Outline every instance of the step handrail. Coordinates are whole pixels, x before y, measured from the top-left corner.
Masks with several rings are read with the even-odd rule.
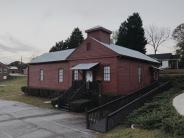
[[[130,95],[135,93],[133,91],[132,93],[126,96],[121,96],[121,97],[111,101],[107,103],[94,108],[86,112],[89,113],[94,112],[94,111],[102,109],[102,108],[114,103],[120,100],[127,98],[128,96],[132,96]],[[151,86],[158,83],[159,82],[153,82],[151,85]],[[149,87],[149,86],[148,85],[148,87]]]
[[[82,89],[85,87],[85,83],[83,83],[81,87],[78,88],[76,93],[70,98],[70,102],[77,94],[79,94],[81,90]]]
[[[168,89],[170,85],[169,86],[169,81],[167,82],[162,82],[155,85],[152,85],[148,88],[141,91],[139,91],[139,94],[128,97],[129,100],[127,100],[120,105],[122,106],[119,106],[113,110],[110,110],[106,113],[106,109],[111,109],[109,108],[114,106],[108,106],[104,108],[105,110],[100,110],[95,109],[95,111],[90,113],[87,113],[86,116],[86,122],[87,128],[101,132],[105,132],[111,129],[120,123],[131,111],[145,102],[145,100],[147,100],[153,96],[153,95],[158,93],[162,91],[163,90]],[[102,113],[105,111],[105,114],[101,116],[103,116],[104,117],[99,117],[100,114],[98,113],[102,112]]]
[[[162,91],[163,90],[169,89],[170,87],[170,82],[168,81],[162,83],[156,87],[152,89],[147,93],[146,93],[143,95],[137,98],[130,102],[118,109],[113,112],[109,113],[107,117],[104,119],[106,119],[105,130],[102,130],[105,132],[113,128],[119,124],[120,124],[121,121],[126,118],[128,114],[138,107],[142,105],[143,103],[154,95]]]
[[[129,105],[143,97],[144,97],[155,91],[157,88],[158,90],[158,87],[160,88],[161,87],[169,83],[170,82],[166,82],[162,84],[161,85],[155,88],[154,88],[147,93],[146,93],[143,95],[135,99],[122,107],[108,114],[108,118],[109,117],[117,113],[124,108]]]

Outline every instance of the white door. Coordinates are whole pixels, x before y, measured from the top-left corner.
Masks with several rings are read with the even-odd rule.
[[[3,76],[3,79],[6,80],[7,78],[7,76]]]
[[[85,75],[86,79],[86,82],[92,82],[93,80],[93,76],[92,71],[86,71],[86,77]]]

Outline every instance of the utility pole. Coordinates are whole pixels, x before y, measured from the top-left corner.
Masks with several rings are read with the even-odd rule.
[[[21,61],[20,66],[20,73],[22,73],[22,57],[21,55],[21,59],[20,63]]]
[[[22,64],[22,55],[21,57],[21,66]]]

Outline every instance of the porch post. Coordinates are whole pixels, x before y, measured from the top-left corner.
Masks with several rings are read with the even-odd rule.
[[[178,69],[178,60],[176,60],[176,64],[177,64],[176,68]]]

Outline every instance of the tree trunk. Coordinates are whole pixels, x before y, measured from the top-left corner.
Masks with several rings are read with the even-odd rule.
[[[154,53],[156,56],[157,51],[155,48]]]

